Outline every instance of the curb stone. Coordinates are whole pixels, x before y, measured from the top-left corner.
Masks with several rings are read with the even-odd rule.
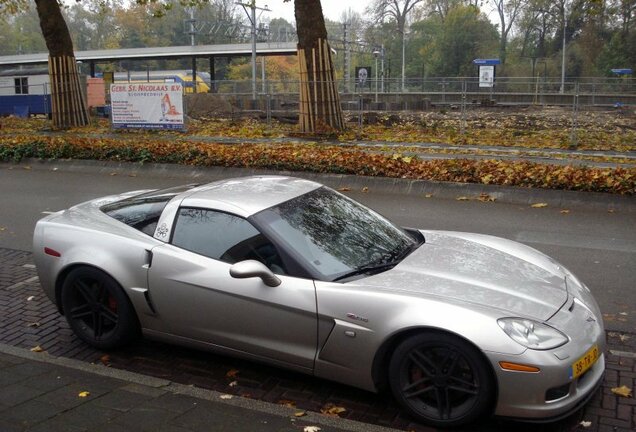
[[[375,192],[416,197],[429,195],[444,199],[456,199],[461,196],[476,200],[484,193],[498,202],[522,205],[529,205],[540,202],[555,207],[583,207],[590,209],[636,213],[636,200],[634,196],[594,192],[589,192],[464,183],[443,182],[395,178],[359,176],[344,174],[330,174],[246,168],[218,167],[196,167],[172,164],[143,164],[128,162],[118,162],[87,160],[54,160],[26,159],[17,164],[0,163],[0,167],[6,169],[25,167],[41,170],[60,170],[79,173],[87,173],[137,175],[141,174],[160,177],[180,178],[205,182],[225,178],[255,175],[285,175],[299,177],[319,182],[336,189],[346,187],[356,190],[367,188],[371,192]]]

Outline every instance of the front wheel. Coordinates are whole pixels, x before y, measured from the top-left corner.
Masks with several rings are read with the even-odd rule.
[[[419,420],[427,424],[439,427],[451,427],[463,425],[475,421],[490,410],[495,392],[493,380],[489,369],[481,353],[471,345],[457,337],[448,334],[431,332],[424,333],[408,338],[397,346],[391,358],[389,366],[389,379],[392,392],[397,401]]]
[[[139,324],[133,308],[124,292],[117,282],[100,270],[90,267],[80,267],[71,271],[64,281],[61,294],[62,305],[65,316],[70,326],[77,336],[89,344],[100,349],[109,349],[118,347],[130,342],[139,335]]]

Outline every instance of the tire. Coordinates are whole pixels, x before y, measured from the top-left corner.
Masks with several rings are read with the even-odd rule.
[[[495,387],[489,367],[480,352],[470,344],[457,337],[444,333],[430,332],[410,337],[399,344],[393,353],[389,365],[389,382],[394,397],[409,413],[422,422],[437,427],[454,427],[470,423],[480,418],[491,410],[495,393]]]
[[[140,328],[137,317],[129,300],[123,290],[115,280],[100,270],[90,267],[80,267],[71,271],[66,278],[62,286],[61,298],[64,314],[70,326],[76,335],[88,344],[100,349],[110,349],[124,346],[138,337],[140,333]]]

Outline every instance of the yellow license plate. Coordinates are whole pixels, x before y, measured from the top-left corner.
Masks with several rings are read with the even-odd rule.
[[[598,348],[595,344],[593,347],[586,352],[583,356],[573,363],[570,369],[570,379],[576,378],[581,375],[594,365],[600,354]]]

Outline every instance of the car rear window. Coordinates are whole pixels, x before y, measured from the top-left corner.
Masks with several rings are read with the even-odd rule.
[[[151,236],[153,235],[160,216],[168,202],[177,195],[193,188],[197,186],[197,183],[188,185],[153,191],[104,205],[100,209],[106,214],[122,222]]]

